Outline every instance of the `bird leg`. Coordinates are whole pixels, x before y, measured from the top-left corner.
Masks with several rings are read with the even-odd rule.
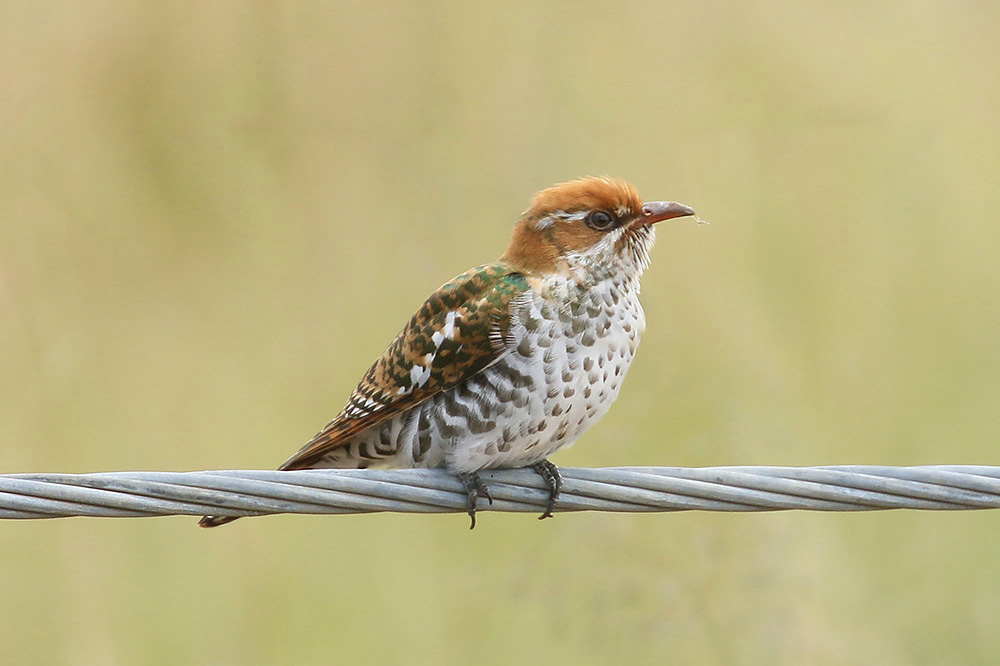
[[[477,501],[480,496],[485,497],[492,506],[493,499],[486,484],[480,477],[477,472],[457,473],[458,478],[462,483],[467,494],[467,510],[471,520],[470,530],[475,528],[476,522]]]
[[[546,459],[532,465],[532,469],[541,476],[548,487],[550,492],[545,511],[539,518],[540,520],[552,517],[554,508],[562,486],[563,480],[557,466]]]

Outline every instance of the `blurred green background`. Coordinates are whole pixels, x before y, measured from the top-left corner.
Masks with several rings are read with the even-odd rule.
[[[0,472],[273,468],[339,411],[353,385],[427,294],[451,276],[502,253],[511,227],[535,190],[581,174],[627,177],[650,199],[672,198],[694,206],[712,224],[664,223],[643,288],[649,330],[616,408],[575,447],[555,456],[561,466],[647,465],[1000,463],[1000,74],[1000,5],[992,2],[513,2],[501,5],[455,2],[0,2]],[[0,523],[0,645],[7,663],[118,664],[536,663],[841,664],[994,663],[1000,648],[1000,525],[997,513],[666,515],[562,515],[541,524],[531,516],[485,513],[471,534],[464,516],[265,517],[206,532],[191,518]]]

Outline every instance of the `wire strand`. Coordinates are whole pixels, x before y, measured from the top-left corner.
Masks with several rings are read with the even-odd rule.
[[[0,519],[32,519],[77,516],[108,517],[136,517],[180,515],[249,516],[281,513],[326,514],[385,512],[420,513],[465,512],[467,496],[458,478],[442,469],[368,470],[281,471],[239,470],[184,472],[117,472],[82,474],[0,474]],[[669,467],[561,468],[564,483],[555,511],[661,512],[669,511],[775,511],[779,510],[860,511],[895,509],[956,510],[1000,508],[1000,467],[957,465],[905,467],[874,466],[673,468]],[[528,469],[481,472],[495,500],[492,505],[480,500],[479,509],[512,512],[542,512],[549,494],[540,476]]]

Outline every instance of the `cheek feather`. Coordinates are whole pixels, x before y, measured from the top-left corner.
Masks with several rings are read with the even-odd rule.
[[[563,255],[575,252],[584,252],[600,243],[608,234],[604,232],[594,231],[579,221],[571,224],[559,225],[552,231],[552,238]]]

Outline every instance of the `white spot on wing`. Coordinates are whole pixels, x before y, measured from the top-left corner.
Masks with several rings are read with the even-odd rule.
[[[460,313],[454,310],[447,313],[444,325],[440,331],[435,331],[432,335],[432,341],[436,349],[440,349],[445,339],[453,339],[455,334],[455,322],[460,317]]]
[[[431,374],[431,368],[415,364],[411,369],[410,376],[412,385],[419,388],[425,385],[429,379]]]
[[[456,319],[460,316],[458,312],[453,310],[447,313],[444,327],[442,333],[448,339],[454,339],[455,325]]]

